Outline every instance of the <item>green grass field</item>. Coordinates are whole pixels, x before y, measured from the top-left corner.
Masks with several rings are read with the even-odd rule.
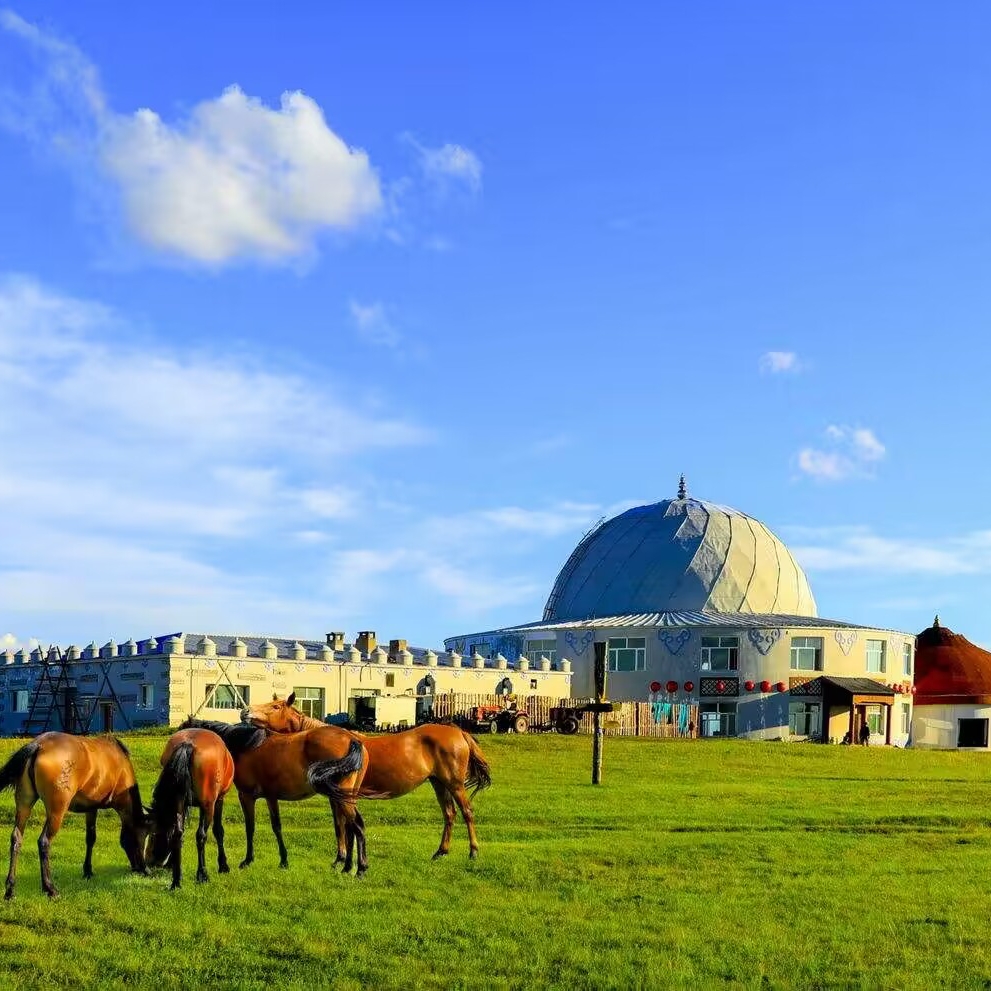
[[[464,826],[459,822],[450,858],[431,863],[440,833],[440,813],[429,785],[402,800],[364,803],[372,869],[361,881],[331,872],[333,830],[326,804],[318,799],[282,807],[291,868],[282,872],[262,805],[253,867],[217,876],[213,838],[209,843],[211,882],[195,885],[195,840],[187,832],[184,888],[170,894],[167,871],[146,879],[127,874],[114,814],[101,812],[93,881],[82,880],[84,818],[71,815],[52,848],[53,872],[63,897],[52,903],[40,893],[37,847],[42,807],[36,806],[22,852],[16,901],[0,904],[0,985],[21,988],[130,986],[153,987],[524,988],[748,987],[759,988],[991,988],[991,765],[985,755],[803,745],[606,739],[604,785],[589,785],[590,739],[551,735],[483,738],[495,785],[475,798],[482,857],[469,863]],[[129,737],[145,800],[149,799],[164,738]],[[226,815],[229,856],[235,865],[243,852],[243,825],[235,798]],[[3,850],[12,820],[13,795],[0,795]],[[18,745],[0,740],[3,760]]]

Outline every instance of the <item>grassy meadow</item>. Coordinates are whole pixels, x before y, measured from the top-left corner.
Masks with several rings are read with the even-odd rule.
[[[260,804],[255,865],[217,876],[214,841],[208,841],[209,884],[196,885],[193,828],[186,833],[183,890],[170,894],[167,870],[147,880],[127,873],[114,813],[101,813],[92,881],[83,881],[84,820],[72,814],[52,847],[53,874],[62,898],[52,903],[40,893],[37,846],[42,806],[36,806],[22,850],[16,900],[0,904],[0,982],[4,987],[405,988],[986,988],[991,985],[991,766],[986,755],[740,742],[606,739],[604,785],[589,785],[590,739],[550,735],[482,738],[495,785],[475,798],[482,857],[469,863],[463,823],[457,825],[451,857],[430,862],[440,836],[441,816],[429,785],[402,800],[363,803],[372,869],[361,881],[332,872],[333,826],[324,800],[282,806],[291,869],[281,871],[264,807]],[[127,738],[148,802],[164,738],[144,735]],[[233,795],[226,814],[228,855],[235,866],[243,853],[243,823]],[[3,850],[12,820],[13,797],[0,795]],[[0,740],[2,760],[19,744]]]

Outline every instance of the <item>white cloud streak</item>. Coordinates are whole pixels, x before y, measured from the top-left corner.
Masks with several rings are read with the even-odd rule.
[[[446,143],[438,147],[429,147],[422,144],[408,132],[403,137],[417,152],[421,170],[427,179],[444,186],[455,182],[475,194],[481,190],[483,166],[481,160],[473,151],[459,144]]]
[[[368,304],[363,304],[351,299],[349,306],[352,321],[361,338],[371,344],[395,350],[402,344],[402,337],[389,315],[384,304],[378,301]]]
[[[797,456],[798,469],[804,474],[819,481],[837,482],[859,477],[870,477],[874,466],[886,456],[886,449],[870,428],[830,425],[824,433],[827,444],[824,448],[812,447],[801,448]]]
[[[768,351],[763,354],[759,360],[759,368],[761,372],[769,374],[793,374],[803,370],[804,366],[795,352],[781,351]]]

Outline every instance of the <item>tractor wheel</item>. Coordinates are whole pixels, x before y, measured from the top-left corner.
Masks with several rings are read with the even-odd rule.
[[[498,724],[496,720],[492,718],[487,724],[486,729],[488,733],[493,734],[497,733],[499,730]]]
[[[515,717],[512,723],[513,730],[518,734],[525,734],[528,730],[528,718],[526,714],[522,713]]]
[[[574,735],[578,733],[579,727],[579,721],[575,716],[569,715],[562,719],[559,725],[559,730],[562,734],[569,735]]]

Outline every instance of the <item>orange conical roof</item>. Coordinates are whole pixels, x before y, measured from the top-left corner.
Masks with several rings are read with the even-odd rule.
[[[973,644],[963,636],[941,625],[937,615],[933,625],[919,634],[916,639],[916,660],[915,667],[916,705],[939,704],[968,704],[991,705],[991,653]]]

